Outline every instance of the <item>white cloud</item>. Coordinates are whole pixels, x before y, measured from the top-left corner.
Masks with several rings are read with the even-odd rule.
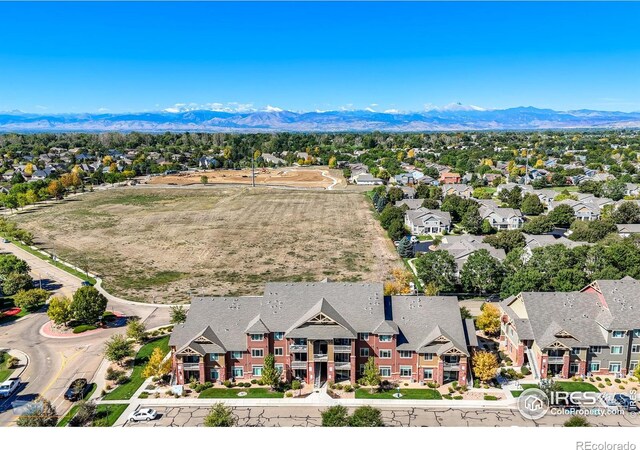
[[[226,104],[218,102],[204,103],[203,104],[193,102],[189,103],[177,103],[162,110],[165,112],[174,113],[202,110],[225,112],[249,112],[256,111],[256,109],[252,103],[227,102]]]
[[[268,112],[282,112],[283,110],[283,109],[269,105],[267,105],[263,110],[263,111]]]

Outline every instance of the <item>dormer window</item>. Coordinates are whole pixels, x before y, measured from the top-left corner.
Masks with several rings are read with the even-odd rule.
[[[612,337],[615,338],[624,338],[625,332],[620,330],[614,330],[616,331],[612,331]]]
[[[262,341],[264,339],[264,335],[262,334],[251,334],[251,341]]]
[[[391,342],[392,340],[392,335],[379,335],[379,341],[382,342]]]
[[[274,332],[274,340],[279,341],[284,339],[284,332]]]

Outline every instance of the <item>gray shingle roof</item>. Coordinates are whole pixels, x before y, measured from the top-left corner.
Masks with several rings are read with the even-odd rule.
[[[627,330],[640,328],[640,281],[634,279],[630,277],[626,277],[620,280],[598,280],[593,284],[603,295],[609,315],[602,314],[600,318],[603,326],[610,330]]]
[[[459,308],[457,297],[448,297],[440,296],[436,297],[414,296],[393,296],[392,301],[392,307],[393,321],[398,327],[401,334],[398,340],[398,349],[426,352],[429,347],[436,353],[440,354],[450,347],[446,344],[441,344],[433,341],[441,336],[445,337],[460,351],[468,355],[465,334]]]

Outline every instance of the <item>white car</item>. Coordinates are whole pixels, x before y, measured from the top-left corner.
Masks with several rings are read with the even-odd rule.
[[[140,421],[148,421],[156,419],[158,413],[154,409],[148,408],[144,408],[139,410],[135,411],[129,416],[128,420],[137,422]]]
[[[10,396],[17,390],[21,383],[20,377],[11,378],[0,384],[0,398],[6,398]]]

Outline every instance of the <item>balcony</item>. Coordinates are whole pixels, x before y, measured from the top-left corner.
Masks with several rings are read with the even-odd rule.
[[[328,360],[328,355],[324,353],[314,353],[313,357],[315,362],[327,362]]]
[[[548,358],[548,364],[563,364],[564,362],[564,357],[550,356]]]
[[[291,368],[294,369],[307,369],[307,361],[292,361],[291,364]]]
[[[200,368],[199,363],[183,363],[183,370],[186,371],[199,371]]]
[[[350,353],[351,351],[351,346],[349,345],[334,345],[334,353]]]
[[[307,352],[307,345],[305,344],[292,344],[294,345],[290,345],[289,348],[290,352]]]
[[[350,362],[335,362],[334,365],[335,370],[349,370],[351,369],[351,365]]]
[[[460,370],[460,366],[459,363],[446,363],[446,361],[443,365],[444,370],[451,371]]]

